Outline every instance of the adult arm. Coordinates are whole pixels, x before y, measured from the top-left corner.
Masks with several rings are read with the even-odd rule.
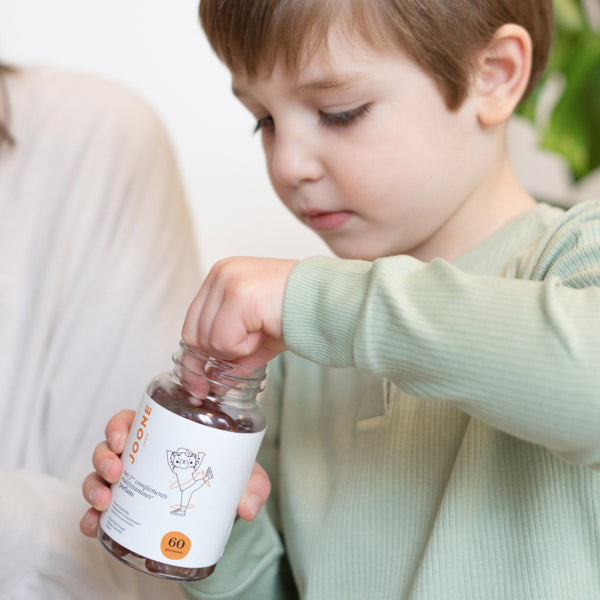
[[[84,509],[80,482],[90,469],[90,456],[110,415],[127,405],[135,408],[147,379],[168,365],[170,352],[177,342],[181,321],[199,277],[193,238],[174,157],[162,125],[145,103],[105,82],[51,72],[32,97],[42,110],[28,106],[33,131],[16,130],[17,146],[2,159],[7,170],[15,166],[9,185],[12,204],[28,206],[39,200],[22,224],[25,232],[10,259],[11,280],[1,295],[8,309],[3,322],[3,342],[11,345],[0,364],[6,388],[2,405],[2,469],[0,473],[0,524],[2,539],[0,591],[1,598],[181,598],[177,584],[167,585],[129,569],[108,554],[96,540],[86,540],[78,530],[78,518]],[[15,104],[15,125],[19,124],[20,104]]]
[[[26,598],[43,598],[47,600],[63,600],[67,598],[81,598],[87,600],[129,600],[152,597],[174,600],[181,597],[177,586],[148,577],[144,579],[136,572],[117,561],[106,552],[97,540],[84,537],[79,530],[75,516],[81,513],[82,501],[79,489],[57,478],[39,472],[20,470],[9,472],[0,470],[0,536],[6,549],[0,562],[0,595],[3,600],[22,600]]]

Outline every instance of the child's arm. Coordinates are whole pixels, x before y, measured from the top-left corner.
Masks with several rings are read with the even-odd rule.
[[[600,381],[600,203],[589,203],[569,212],[559,227],[539,243],[538,251],[520,266],[515,279],[470,275],[439,259],[426,264],[405,256],[384,258],[371,262],[318,258],[300,262],[259,259],[229,259],[208,280],[187,317],[187,342],[225,357],[269,358],[285,348],[320,364],[337,367],[354,366],[390,379],[408,393],[427,398],[443,398],[490,425],[515,436],[547,447],[567,460],[600,467],[600,403],[598,396]]]
[[[519,267],[515,279],[469,275],[442,260],[424,264],[407,257],[384,258],[371,263],[320,258],[304,260],[293,270],[286,290],[284,319],[285,343],[291,351],[328,366],[355,366],[393,381],[406,392],[422,398],[444,398],[471,415],[511,435],[545,446],[564,459],[600,469],[600,299],[600,203],[591,203],[569,212],[558,228],[539,240],[537,248]]]

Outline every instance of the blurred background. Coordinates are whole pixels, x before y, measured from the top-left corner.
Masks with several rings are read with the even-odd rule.
[[[300,258],[316,254],[330,254],[323,243],[285,211],[270,188],[264,167],[259,137],[252,134],[254,121],[231,95],[229,75],[205,42],[197,17],[198,0],[0,0],[0,58],[7,63],[56,65],[105,76],[127,85],[148,101],[160,115],[173,141],[194,221],[200,255],[205,268],[226,255],[252,255]],[[595,146],[600,147],[600,44],[597,32],[600,24],[600,0],[555,0],[561,28],[561,52],[539,92],[511,124],[509,142],[518,176],[534,196],[559,204],[570,204],[585,198],[600,197],[600,172],[597,167]],[[579,145],[594,145],[583,162]],[[568,137],[571,154],[556,149]],[[588,64],[582,75],[576,65]],[[558,120],[552,116],[557,106]]]

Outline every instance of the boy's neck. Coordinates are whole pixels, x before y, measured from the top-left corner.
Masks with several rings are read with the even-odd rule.
[[[427,262],[437,257],[452,261],[476,247],[513,219],[534,207],[537,202],[526,191],[519,182],[510,163],[508,156],[505,152],[495,171],[461,207],[455,216],[460,226],[450,228],[436,239],[435,247],[417,248],[410,253],[417,258]]]

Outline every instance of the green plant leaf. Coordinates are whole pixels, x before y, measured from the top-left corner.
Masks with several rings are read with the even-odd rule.
[[[555,37],[552,51],[545,74],[532,94],[519,108],[517,112],[534,124],[540,135],[540,146],[560,154],[568,161],[574,180],[579,180],[600,166],[600,33],[593,31],[589,26],[580,0],[554,0],[555,14]],[[547,123],[539,123],[538,108],[540,99],[550,79],[558,75],[564,80],[564,88],[552,111]]]
[[[555,21],[557,27],[565,30],[576,31],[580,31],[586,28],[586,18],[580,0],[554,0],[553,7],[554,5]]]
[[[571,45],[568,55],[564,57],[564,66],[565,88],[553,110],[547,127],[540,138],[542,147],[562,154],[567,160],[570,166],[575,180],[579,180],[600,165],[600,37],[588,31],[579,35],[576,44]]]

